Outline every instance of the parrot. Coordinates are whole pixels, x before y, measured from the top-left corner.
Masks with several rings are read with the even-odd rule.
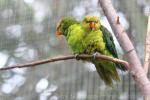
[[[119,74],[118,76],[117,68],[123,71],[124,71],[128,70],[123,65],[109,61],[100,61],[96,60],[95,57],[97,54],[101,54],[113,57],[118,58],[117,50],[116,49],[113,38],[111,34],[101,23],[98,16],[85,16],[82,21],[78,21],[74,18],[70,17],[65,17],[60,20],[56,27],[56,33],[55,33],[57,36],[64,35],[66,38],[68,44],[72,50],[74,54],[93,54],[93,57],[94,59],[90,59],[86,61],[93,63],[99,75],[106,85],[111,86],[113,86],[113,81],[117,81],[116,82],[120,81]]]

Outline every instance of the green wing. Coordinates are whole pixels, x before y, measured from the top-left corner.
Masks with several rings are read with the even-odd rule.
[[[114,41],[111,34],[108,30],[106,30],[108,29],[103,26],[100,27],[102,28],[100,28],[103,34],[103,38],[105,43],[106,43],[106,46],[109,51],[112,55],[113,57],[118,58],[117,52],[115,46]]]
[[[106,28],[102,25],[101,24],[100,30],[102,31],[103,35],[103,37],[106,47],[110,53],[111,53],[113,57],[118,58],[118,56],[114,42],[113,38],[111,34],[107,29],[108,28]],[[122,65],[117,63],[116,62],[116,66],[120,69],[124,71],[127,69]]]

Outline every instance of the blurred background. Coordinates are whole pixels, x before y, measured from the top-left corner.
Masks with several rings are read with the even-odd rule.
[[[71,54],[72,53],[68,46],[64,37],[57,38],[54,34],[56,25],[61,18],[65,16],[70,16],[74,17],[78,20],[82,20],[84,16],[89,15],[95,15],[100,17],[102,24],[108,28],[112,33],[112,31],[98,3],[98,0],[0,0],[0,64],[0,68],[16,64],[31,62],[36,60],[40,60],[61,55]],[[35,67],[29,68],[16,69],[5,71],[0,71],[0,100],[144,100],[140,93],[135,84],[131,75],[127,72],[119,72],[121,78],[121,82],[115,83],[113,88],[109,88],[102,82],[94,68],[92,64],[80,61],[72,60],[68,60],[66,61],[62,61],[40,65]],[[136,49],[141,60],[143,62],[144,54],[144,48],[146,32],[147,25],[148,11],[150,8],[150,0],[112,0],[115,7],[121,20],[121,24],[123,25],[126,30]],[[121,59],[123,54],[116,40],[115,42]]]

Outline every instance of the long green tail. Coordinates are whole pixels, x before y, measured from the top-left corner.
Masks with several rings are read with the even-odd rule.
[[[112,87],[113,85],[113,80],[116,81],[120,81],[120,79],[117,72],[115,65],[115,63],[108,61],[92,61],[94,65],[95,64],[96,69],[98,73],[101,78],[105,83],[107,85]]]

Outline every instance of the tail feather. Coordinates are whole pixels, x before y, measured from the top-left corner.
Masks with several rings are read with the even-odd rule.
[[[113,80],[116,81],[120,81],[120,79],[117,72],[115,65],[115,63],[106,61],[100,62],[94,61],[93,64],[94,62],[97,71],[102,80],[106,83],[105,84],[112,87],[113,85]]]
[[[99,66],[96,65],[96,68],[98,73],[101,78],[105,83],[106,84],[110,86],[113,86],[113,82],[110,76],[106,74],[105,69],[103,67]]]

